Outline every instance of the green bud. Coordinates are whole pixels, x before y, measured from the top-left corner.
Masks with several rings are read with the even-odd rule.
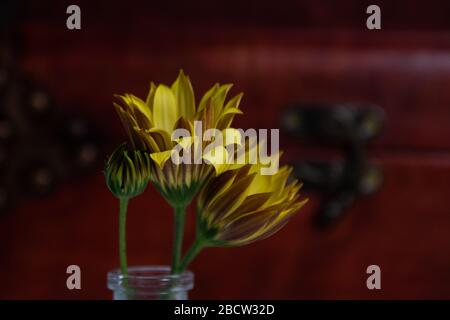
[[[106,183],[111,192],[118,198],[131,198],[140,195],[147,187],[150,175],[150,158],[147,152],[136,150],[128,151],[125,144],[122,144],[116,149],[106,162],[104,174],[105,174]]]

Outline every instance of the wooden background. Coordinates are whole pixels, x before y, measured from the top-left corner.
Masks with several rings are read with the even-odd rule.
[[[365,27],[367,1],[347,1],[339,5],[334,1],[251,1],[243,3],[232,0],[215,5],[212,1],[154,4],[142,1],[128,1],[118,4],[108,1],[78,1],[82,11],[82,31],[69,31],[65,27],[67,1],[23,2],[17,24],[20,38],[16,61],[23,72],[48,88],[60,107],[87,114],[110,138],[105,149],[125,138],[111,103],[113,93],[131,92],[144,97],[150,80],[171,83],[181,67],[191,76],[197,96],[217,81],[235,83],[233,93],[246,92],[241,107],[246,113],[236,122],[240,127],[277,128],[282,108],[292,102],[372,102],[384,108],[388,122],[383,134],[371,147],[371,159],[384,167],[385,182],[380,192],[356,203],[340,223],[328,231],[319,231],[311,225],[311,218],[320,201],[312,194],[310,203],[284,230],[267,240],[240,248],[205,250],[191,266],[197,277],[191,298],[223,299],[258,298],[292,299],[353,298],[450,298],[450,95],[450,3],[446,1],[378,1],[382,9],[382,31],[368,31]],[[48,198],[27,201],[0,218],[0,299],[108,299],[111,295],[106,288],[106,273],[117,265],[117,204],[106,188],[100,166],[96,172],[65,185]],[[129,218],[129,264],[168,264],[170,257],[172,212],[154,191],[150,188],[144,195],[131,203]],[[382,272],[382,290],[372,292],[366,288],[366,267],[372,264],[380,265]],[[66,266],[78,264],[82,270],[82,291],[66,290]],[[281,137],[287,160],[303,159],[304,151],[293,138]],[[186,238],[187,244],[194,236],[193,215],[191,211]]]

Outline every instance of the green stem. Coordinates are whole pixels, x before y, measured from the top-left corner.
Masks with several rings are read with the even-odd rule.
[[[129,199],[130,198],[123,197],[125,198],[120,198],[120,204],[119,227],[119,245],[120,265],[121,271],[123,275],[127,275],[128,274],[127,267],[126,244],[126,222],[127,210]]]
[[[172,274],[176,274],[178,271],[180,262],[182,247],[183,238],[184,230],[185,210],[185,206],[180,206],[173,208],[175,209],[174,216],[174,242],[172,256]]]
[[[206,245],[206,242],[201,238],[197,238],[192,245],[186,254],[186,255],[182,261],[178,270],[179,272],[183,272],[187,267],[190,263]]]

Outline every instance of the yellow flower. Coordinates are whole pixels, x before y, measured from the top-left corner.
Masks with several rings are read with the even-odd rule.
[[[115,107],[131,141],[133,148],[148,152],[152,160],[151,180],[154,185],[171,204],[182,205],[189,203],[213,171],[212,166],[203,162],[199,164],[176,164],[169,160],[175,147],[181,140],[173,141],[171,134],[176,129],[185,129],[189,131],[191,136],[195,138],[194,121],[203,121],[203,130],[210,128],[225,130],[230,126],[235,115],[242,113],[238,106],[243,94],[237,95],[225,103],[226,97],[232,86],[231,84],[221,85],[215,84],[202,98],[196,107],[194,92],[189,78],[181,70],[176,80],[170,87],[162,84],[156,86],[152,81],[147,97],[145,101],[131,94],[117,95],[119,103],[114,103]],[[185,141],[189,147],[189,141]]]
[[[197,213],[199,238],[208,245],[219,246],[238,246],[250,243],[268,237],[281,229],[296,212],[306,203],[309,199],[299,199],[299,192],[301,185],[297,180],[287,183],[292,169],[286,165],[273,175],[260,175],[261,164],[244,165],[240,168],[227,171],[217,177],[211,179],[199,195]]]

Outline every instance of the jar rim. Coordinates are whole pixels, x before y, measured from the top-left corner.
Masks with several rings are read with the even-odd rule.
[[[132,288],[149,291],[154,291],[163,289],[167,291],[184,291],[193,289],[194,275],[191,271],[187,270],[179,274],[171,274],[171,269],[169,266],[157,265],[152,265],[148,266],[133,266],[128,268],[128,275],[122,274],[121,270],[117,269],[110,271],[107,275],[108,287],[113,290],[124,290],[124,287]]]
[[[182,279],[186,280],[193,279],[194,276],[192,272],[188,270],[186,270],[179,274],[171,274],[171,267],[162,265],[153,265],[151,266],[136,266],[128,267],[128,275],[123,275],[120,269],[115,269],[109,272],[108,273],[108,279],[112,280],[116,279],[117,280],[133,279],[142,280],[160,280],[161,278],[168,279]],[[138,274],[132,274],[136,272]]]

